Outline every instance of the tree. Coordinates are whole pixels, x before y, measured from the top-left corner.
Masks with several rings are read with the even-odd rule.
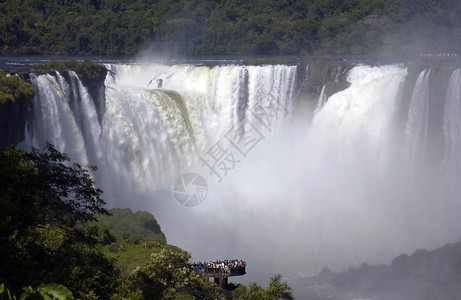
[[[30,285],[35,286],[41,283],[57,283],[64,284],[73,292],[89,293],[93,291],[103,297],[109,295],[116,286],[117,272],[113,262],[107,259],[101,252],[96,231],[85,229],[80,225],[92,220],[96,220],[96,215],[107,214],[100,189],[95,188],[90,173],[95,167],[83,167],[78,164],[70,165],[70,158],[57,150],[51,145],[47,143],[42,152],[35,148],[28,152],[10,147],[0,151],[0,204],[2,208],[2,218],[0,218],[0,278],[5,278],[13,289]]]
[[[271,278],[270,282],[266,290],[267,299],[275,300],[276,299],[294,299],[291,288],[288,286],[286,282],[281,282],[282,275],[281,274],[277,274]]]
[[[240,285],[233,291],[232,295],[232,299],[237,300],[276,300],[281,299],[288,300],[295,299],[292,293],[292,289],[288,286],[286,282],[281,282],[282,275],[280,274],[271,277],[268,287],[264,289],[255,283],[253,282],[246,286]]]
[[[66,287],[58,284],[54,284],[40,285],[34,288],[30,286],[22,288],[21,294],[17,297],[6,287],[5,287],[4,283],[0,283],[0,299],[9,300],[14,300],[19,299],[23,300],[30,299],[48,300],[55,299],[74,299],[72,292]]]
[[[214,283],[210,282],[207,276],[203,274],[196,273],[191,263],[189,262],[190,256],[187,252],[174,250],[162,249],[162,252],[151,254],[151,261],[147,264],[136,269],[129,278],[133,290],[141,290],[145,299],[173,299],[178,295],[190,295],[199,299],[217,299],[217,294]]]
[[[87,0],[83,1],[69,0],[52,1],[38,0],[1,0],[0,8],[0,53],[6,55],[30,54],[93,55],[124,54],[133,55],[148,44],[158,51],[170,51],[173,46],[178,54],[198,55],[225,54],[300,54],[317,52],[331,54],[373,53],[378,50],[399,51],[419,41],[414,38],[419,36],[432,48],[458,50],[460,45],[459,12],[461,8],[455,0],[351,0],[347,1],[335,0],[286,1],[272,0],[246,1],[190,1],[168,0],[157,1],[139,0]],[[370,16],[386,17],[394,23],[393,28],[377,28],[373,26],[364,27],[365,35],[360,37],[355,29]],[[372,43],[361,44],[370,38]],[[348,35],[351,30],[358,34]]]

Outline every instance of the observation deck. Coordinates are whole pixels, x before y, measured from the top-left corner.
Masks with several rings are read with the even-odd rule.
[[[246,262],[241,261],[236,265],[231,265],[223,264],[223,262],[219,263],[212,263],[194,264],[195,268],[196,268],[196,272],[204,274],[211,278],[214,278],[214,282],[221,288],[226,289],[228,282],[228,277],[241,276],[246,274]]]

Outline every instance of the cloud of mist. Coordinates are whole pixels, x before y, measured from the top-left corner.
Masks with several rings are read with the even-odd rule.
[[[292,277],[315,273],[323,266],[338,269],[363,263],[389,263],[392,258],[404,252],[412,252],[418,248],[433,248],[459,239],[461,232],[461,221],[457,214],[461,206],[458,200],[461,188],[447,179],[459,175],[458,170],[449,176],[442,176],[420,157],[408,157],[405,146],[393,128],[400,86],[406,71],[401,67],[368,67],[357,71],[350,88],[333,96],[316,116],[311,126],[288,119],[278,125],[220,182],[204,168],[195,169],[206,179],[209,189],[205,202],[195,208],[185,208],[175,201],[171,189],[137,195],[135,191],[129,196],[137,202],[123,203],[133,208],[151,211],[158,220],[169,242],[191,252],[194,261],[241,258],[248,262],[247,275],[241,278],[233,278],[233,282],[255,281],[263,285],[272,274],[279,273]],[[417,171],[408,163],[411,159],[418,166]]]
[[[136,61],[143,63],[160,62],[172,61],[185,58],[184,50],[180,43],[173,40],[172,41],[164,42],[150,41],[135,55]]]

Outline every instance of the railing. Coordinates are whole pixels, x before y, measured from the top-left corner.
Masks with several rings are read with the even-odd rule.
[[[199,273],[205,273],[211,277],[218,276],[238,276],[246,274],[246,262],[242,261],[236,261],[221,261],[205,263],[194,263],[195,270]]]

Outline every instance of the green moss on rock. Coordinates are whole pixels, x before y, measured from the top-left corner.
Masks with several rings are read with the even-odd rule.
[[[14,75],[11,76],[6,74],[4,71],[0,70],[0,104],[4,104],[4,103],[9,101],[14,102],[20,99],[31,99],[35,93],[33,88],[31,84]]]

